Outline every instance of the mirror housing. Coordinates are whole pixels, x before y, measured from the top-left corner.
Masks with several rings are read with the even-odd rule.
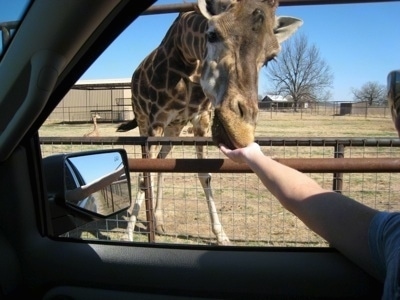
[[[388,97],[389,103],[395,103],[395,99],[397,98],[397,101],[400,101],[399,97],[400,95],[400,70],[394,70],[389,73],[387,77],[387,83]]]
[[[109,217],[129,208],[131,203],[131,189],[127,155],[125,149],[114,149],[110,150],[102,150],[90,151],[67,154],[59,154],[46,157],[43,160],[43,168],[48,195],[51,216],[53,227],[53,234],[59,235],[94,220]]]
[[[387,95],[389,108],[391,112],[392,118],[392,119],[400,137],[400,70],[394,70],[389,73],[387,77]]]

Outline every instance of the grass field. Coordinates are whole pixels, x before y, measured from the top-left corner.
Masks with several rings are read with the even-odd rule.
[[[234,245],[267,246],[327,246],[326,242],[310,231],[294,216],[282,208],[278,202],[262,185],[254,174],[213,174],[212,180],[213,192],[221,221],[227,234]],[[397,138],[391,119],[382,117],[371,118],[348,116],[318,116],[295,113],[277,113],[262,112],[259,117],[256,135],[260,137],[275,138],[288,138],[292,137],[319,138],[341,137],[352,138]],[[157,235],[156,241],[163,243],[210,244],[216,242],[211,230],[204,194],[196,174],[176,174],[165,174],[164,193],[164,207],[166,235]],[[400,196],[399,174],[377,173],[379,174],[344,174],[342,193],[374,207],[386,210],[400,210],[400,206],[397,200]],[[103,222],[97,222],[70,233],[68,235],[87,239],[108,238],[114,240],[126,240],[126,222],[122,215]],[[333,149],[321,147],[267,147],[264,152],[275,157],[329,157],[333,157]],[[41,137],[48,136],[81,137],[92,129],[92,124],[48,124],[43,125],[39,133]],[[346,147],[345,157],[399,157],[399,148],[360,148]],[[64,152],[79,151],[88,149],[109,148],[111,146],[53,145],[42,145],[43,156]],[[118,124],[99,123],[99,132],[102,137],[123,136],[138,136],[138,130],[120,134],[115,131]],[[332,188],[333,174],[309,174],[326,188]],[[194,157],[194,150],[179,146],[174,148],[173,157]],[[222,157],[216,147],[208,147],[207,152],[210,157],[218,156]],[[130,146],[124,146],[131,157],[140,155],[140,151]],[[137,174],[130,174],[134,193],[137,189]],[[143,208],[140,213],[138,231],[145,222],[145,213]],[[147,236],[139,233],[134,237],[139,241],[147,241]],[[181,136],[187,136],[187,127]]]

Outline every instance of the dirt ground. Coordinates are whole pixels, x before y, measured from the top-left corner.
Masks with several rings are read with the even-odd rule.
[[[254,174],[212,174],[212,189],[221,223],[233,244],[251,246],[328,246],[325,241],[307,229],[298,219],[281,207],[277,200],[267,191]],[[156,236],[156,242],[163,243],[204,244],[215,244],[215,238],[211,230],[205,195],[196,174],[165,174],[163,197],[166,234]],[[390,118],[380,117],[371,118],[348,116],[316,116],[291,113],[276,113],[262,112],[259,117],[256,136],[271,138],[307,137],[312,138],[340,137],[359,138],[397,137]],[[398,202],[400,191],[399,174],[343,174],[343,193],[371,206],[387,210],[400,209]],[[105,221],[93,223],[68,233],[67,236],[89,239],[101,238],[126,241],[126,218],[121,214]],[[44,124],[39,133],[41,137],[80,137],[92,130],[93,124],[53,124]],[[320,147],[275,147],[265,149],[265,153],[279,157],[333,157],[333,150]],[[346,148],[346,157],[394,157],[399,155],[399,148],[378,148]],[[116,133],[117,124],[103,123],[99,122],[98,129],[101,137],[130,136],[139,136],[137,129],[126,133]],[[79,151],[85,150],[87,146],[77,145],[42,145],[43,156],[64,152]],[[143,233],[146,222],[144,205],[140,212],[135,241],[147,242],[147,235]],[[309,174],[326,188],[332,188],[333,174]],[[171,157],[177,158],[182,157],[189,158],[194,157],[194,150],[179,146],[175,147]],[[137,180],[138,174],[130,173],[134,200],[138,189]],[[207,147],[208,157],[222,157],[217,147]],[[138,156],[137,149],[133,150],[127,146],[128,157]],[[182,136],[190,136],[187,126],[182,132]],[[110,148],[109,145],[100,146],[96,145],[90,149]]]

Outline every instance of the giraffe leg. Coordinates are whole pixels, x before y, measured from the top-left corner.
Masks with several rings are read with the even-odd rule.
[[[232,245],[228,237],[224,231],[223,227],[220,221],[217,210],[214,200],[212,192],[211,183],[211,173],[198,173],[199,179],[205,193],[210,217],[211,220],[212,230],[216,237],[218,245]],[[197,158],[204,158],[203,151],[203,146],[196,146],[197,150]]]
[[[211,183],[211,173],[199,173],[198,176],[201,184],[203,188],[205,194],[212,226],[212,230],[216,237],[218,245],[230,245],[231,243],[229,239],[224,230],[219,218],[216,206],[214,200],[212,192]],[[195,136],[205,136],[206,132],[205,127],[206,129],[209,127],[210,119],[210,115],[207,111],[198,118],[199,119],[192,120],[193,128],[193,132]],[[205,158],[203,146],[196,146],[197,159],[198,158],[200,159]]]
[[[144,175],[139,175],[138,184],[138,191],[135,199],[132,203],[130,208],[128,209],[128,213],[129,219],[127,228],[128,238],[129,241],[133,241],[133,235],[137,220],[138,216],[140,210],[146,195],[145,191],[149,191],[149,186],[146,185],[146,181],[144,179]],[[157,146],[151,146],[146,153],[141,154],[145,157],[155,158],[157,151]],[[154,178],[151,178],[150,182],[151,182],[152,187],[150,190],[152,193],[153,187]],[[151,174],[151,177],[154,177],[154,174]],[[141,133],[142,137],[143,135],[142,131]],[[151,198],[154,195],[150,195]]]
[[[163,173],[157,173],[157,190],[156,197],[154,205],[154,212],[155,224],[156,232],[161,234],[166,232],[164,226],[164,222],[163,199],[163,190],[164,180]],[[160,150],[158,154],[158,159],[165,159],[171,151],[173,147],[172,145],[163,145]],[[174,135],[177,130],[179,136],[180,131],[183,127],[179,130],[175,129],[172,133],[168,128],[165,130],[165,136]]]
[[[139,176],[138,181],[139,190],[136,196],[135,201],[133,201],[129,209],[128,208],[128,213],[129,219],[127,229],[128,235],[128,239],[129,241],[133,241],[133,235],[139,212],[144,199],[145,199],[145,190],[144,181],[142,176]]]
[[[155,229],[157,233],[162,234],[166,232],[165,228],[164,227],[164,221],[163,200],[163,194],[162,196],[163,190],[163,186],[164,180],[163,173],[158,173],[157,176],[157,187],[156,200],[154,204],[154,211]]]
[[[152,187],[146,185],[143,175],[139,175],[138,183],[139,189],[136,196],[135,201],[132,202],[131,206],[128,210],[129,219],[127,231],[128,231],[128,240],[133,242],[133,235],[138,216],[140,210],[146,195],[145,191],[152,191],[147,195],[153,198],[154,190],[154,183],[157,176],[153,173],[150,174],[151,178],[150,182]],[[162,173],[158,173],[157,178],[157,188],[156,201],[152,204],[154,204],[154,216],[155,228],[156,232],[160,233],[164,233],[164,221],[162,207],[162,184],[163,178]],[[156,147],[150,147],[149,154],[150,158],[154,158],[156,151],[157,153]],[[160,154],[163,150],[161,148]]]

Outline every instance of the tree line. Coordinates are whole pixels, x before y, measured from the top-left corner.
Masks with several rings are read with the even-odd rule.
[[[275,60],[269,63],[266,75],[273,89],[272,93],[285,97],[291,98],[294,104],[295,111],[301,102],[324,102],[329,100],[332,95],[330,91],[332,87],[334,76],[332,70],[325,60],[321,57],[319,49],[314,44],[310,44],[306,35],[299,34],[285,42],[280,53]],[[352,87],[353,100],[356,102],[362,102],[367,101],[369,105],[383,105],[387,104],[386,95],[386,86],[377,82],[367,82],[358,89]]]

